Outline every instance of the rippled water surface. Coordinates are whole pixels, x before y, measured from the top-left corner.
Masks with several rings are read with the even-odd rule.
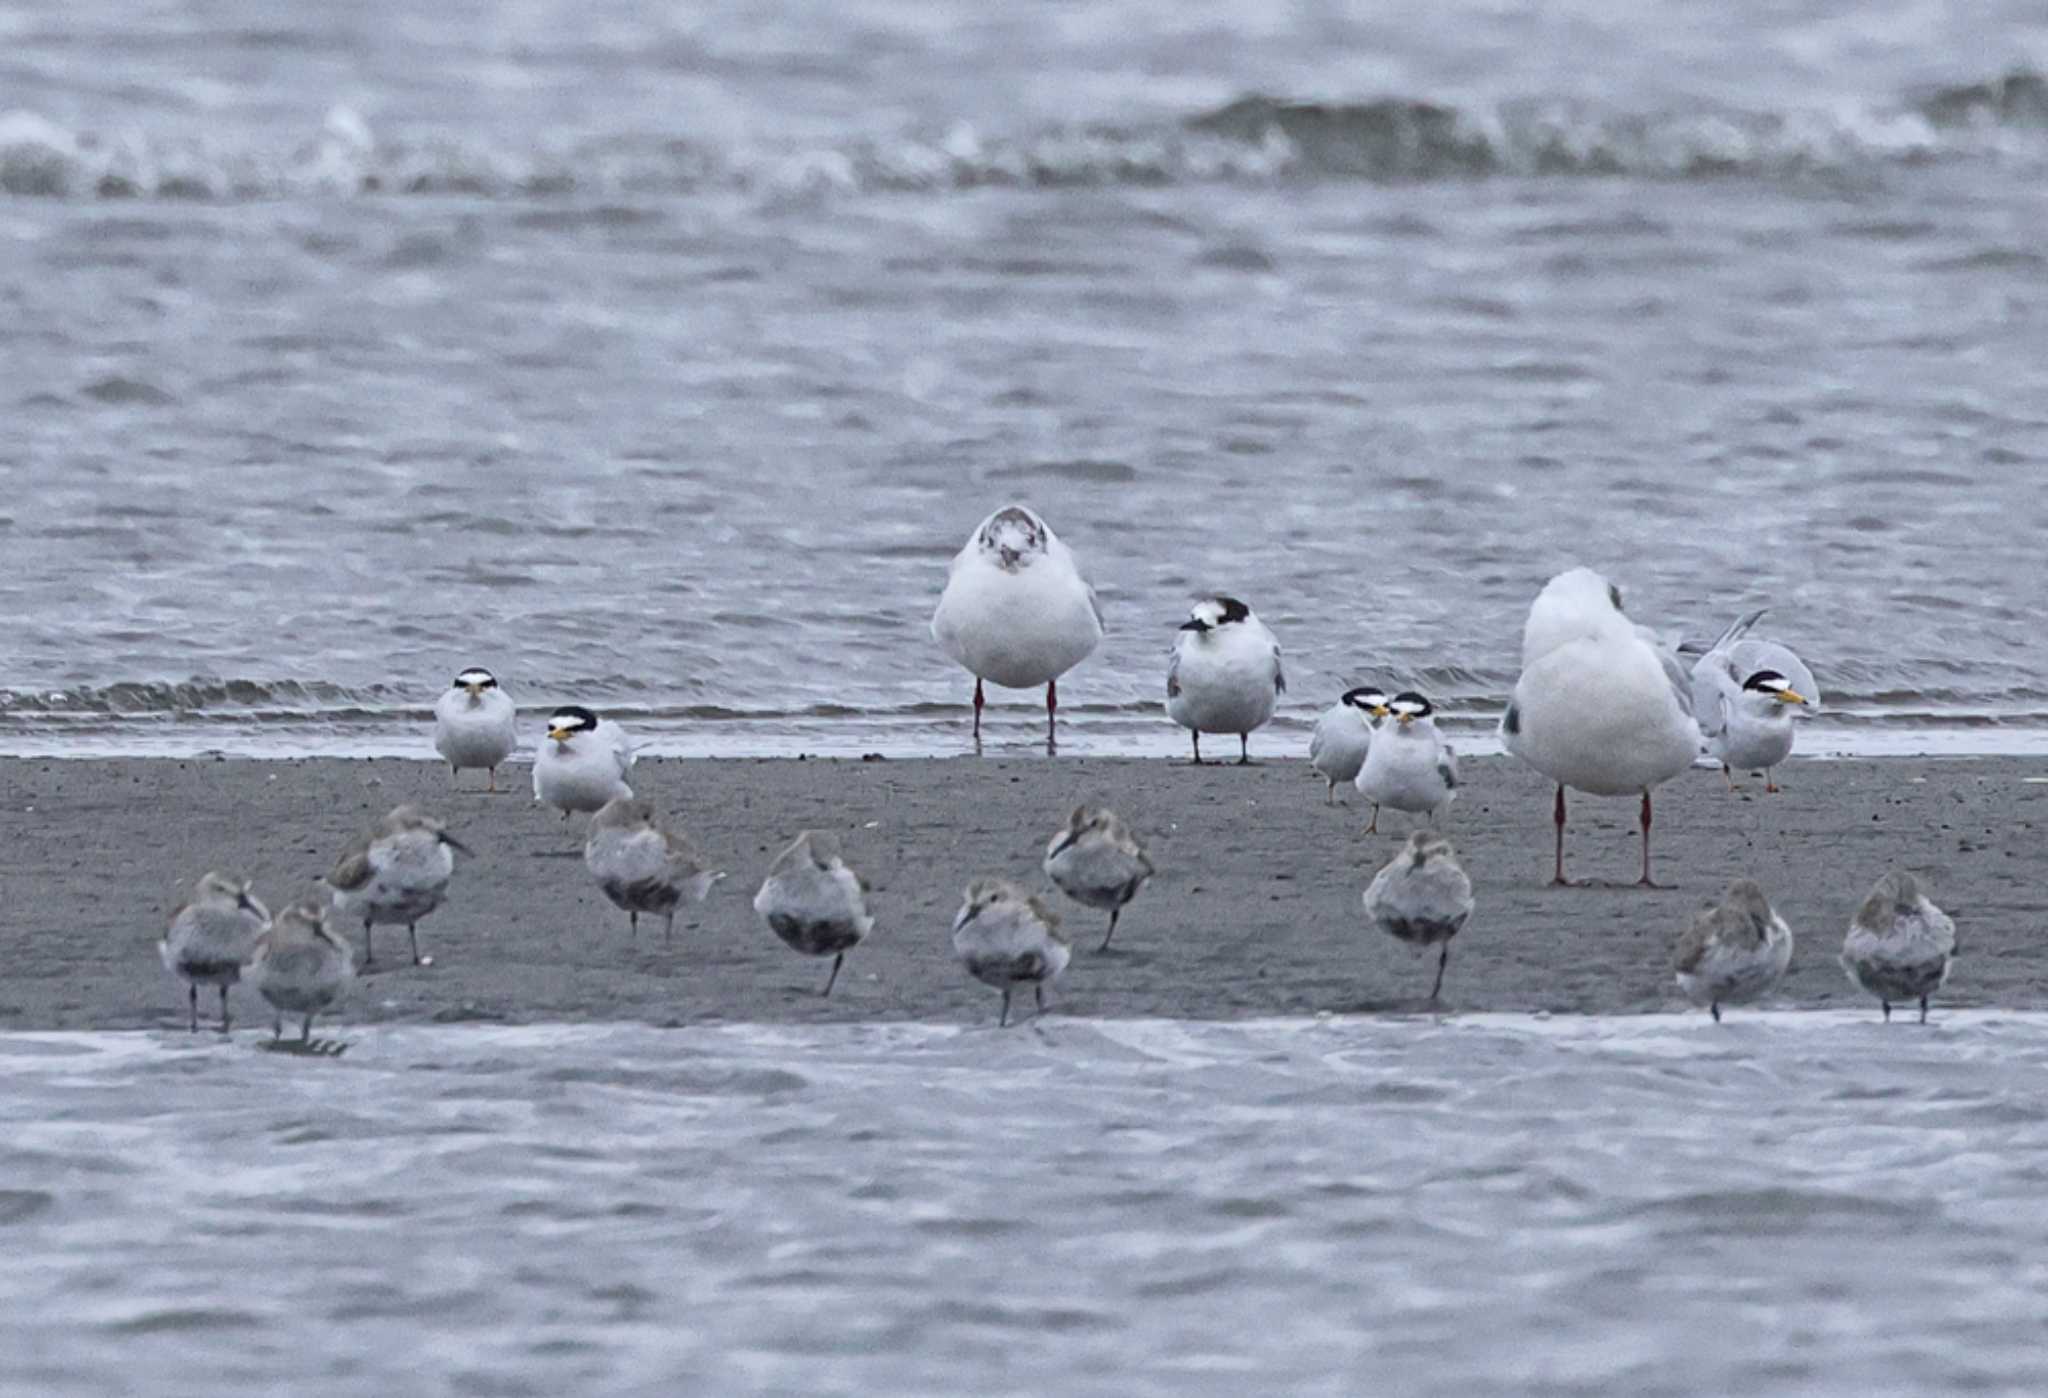
[[[2040,1208],[2048,1018],[1951,1012],[1929,1028],[1830,1014],[1631,1019],[1080,1023],[1055,1016],[1026,1028],[361,1028],[340,1060],[289,1059],[203,1036],[22,1034],[0,1037],[9,1090],[0,1101],[0,1376],[12,1392],[104,1394],[146,1378],[151,1392],[893,1392],[1352,1393],[1363,1375],[1402,1393],[2042,1392],[2048,1222]]]
[[[1544,575],[1577,558],[1614,572],[1641,620],[1700,633],[1753,604],[1811,658],[1850,734],[1948,727],[1994,747],[2048,739],[2035,603],[2045,589],[2048,323],[2048,16],[2037,3],[1502,4],[1465,0],[1413,10],[1150,0],[999,8],[942,0],[298,6],[77,1],[0,12],[0,749],[389,751],[458,666],[486,662],[531,706],[578,698],[626,714],[674,751],[929,751],[959,744],[965,686],[923,631],[949,555],[990,507],[1028,499],[1077,547],[1110,615],[1105,646],[1061,687],[1077,750],[1171,748],[1157,709],[1166,641],[1191,592],[1224,587],[1252,600],[1289,649],[1296,720],[1361,676],[1422,685],[1453,711],[1482,720],[1512,677],[1519,615]]]

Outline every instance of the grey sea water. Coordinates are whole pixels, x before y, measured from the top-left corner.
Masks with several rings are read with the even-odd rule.
[[[2048,1228],[2040,1207],[2048,1022],[2037,1016],[1945,1012],[1926,1030],[1872,1013],[1673,1018],[1275,1021],[1226,1025],[1048,1020],[1027,1028],[360,1028],[340,1060],[287,1059],[202,1035],[0,1035],[8,1091],[0,1099],[0,1372],[10,1393],[1152,1393],[1659,1394],[2043,1391]]]
[[[487,663],[532,707],[578,698],[627,716],[654,746],[681,752],[956,751],[967,688],[924,634],[947,558],[986,511],[1014,498],[1039,506],[1080,553],[1110,616],[1104,647],[1062,686],[1072,751],[1172,750],[1157,704],[1169,631],[1194,591],[1229,588],[1258,606],[1290,652],[1293,725],[1357,676],[1417,684],[1478,726],[1512,678],[1520,613],[1544,576],[1573,559],[1613,572],[1641,620],[1701,634],[1757,604],[1822,674],[1837,746],[2040,747],[2048,726],[2035,605],[2042,592],[2048,341],[2048,14],[2036,3],[1505,4],[1459,0],[1415,10],[1144,0],[1002,8],[940,0],[296,6],[74,2],[0,10],[0,749],[12,751],[416,751],[423,709],[459,665]],[[1025,702],[993,735],[1037,736]]]

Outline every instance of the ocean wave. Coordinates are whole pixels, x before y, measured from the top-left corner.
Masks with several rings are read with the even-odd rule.
[[[620,135],[513,148],[376,131],[352,108],[336,107],[318,131],[271,147],[243,147],[227,141],[167,140],[145,131],[73,130],[31,111],[0,113],[0,193],[26,198],[246,200],[306,196],[634,197],[723,191],[772,199],[912,190],[1281,182],[1338,179],[1397,181],[1515,176],[1854,177],[1891,167],[1956,159],[2012,160],[2037,167],[2048,154],[2048,78],[2023,69],[1884,102],[1765,111],[1706,105],[1633,113],[1570,100],[1525,99],[1485,106],[1397,96],[1362,102],[1318,102],[1257,93],[1177,121],[1136,125],[1078,122],[1020,135],[985,133],[963,123],[939,132],[802,149],[733,151],[657,134]]]
[[[314,680],[199,677],[182,680],[143,680],[44,691],[0,688],[0,730],[136,722],[303,722],[386,724],[430,719],[437,691],[392,682],[353,686]],[[897,704],[861,705],[827,701],[786,705],[708,702],[669,696],[644,677],[616,674],[533,686],[516,681],[520,712],[541,717],[563,702],[587,702],[626,722],[768,724],[817,720],[889,724],[955,718],[961,706],[951,699],[907,699]],[[1827,691],[1824,715],[1829,725],[1959,725],[2048,723],[2048,691],[2031,685],[1911,686],[1845,665]],[[1515,682],[1512,672],[1447,665],[1412,668],[1380,667],[1373,672],[1385,686],[1419,689],[1437,698],[1452,726],[1492,726]],[[1159,715],[1157,700],[1150,697],[1062,702],[1062,714],[1076,720],[1153,722]],[[1323,703],[1318,699],[1291,705],[1276,718],[1283,725],[1313,722]]]

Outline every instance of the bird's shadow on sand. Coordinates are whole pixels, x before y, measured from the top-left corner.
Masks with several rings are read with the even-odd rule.
[[[1327,1007],[1328,1013],[1335,1016],[1371,1016],[1417,1018],[1440,1018],[1456,1013],[1456,1007],[1445,1000],[1432,1000],[1423,995],[1382,997],[1345,1002]]]
[[[261,1051],[299,1057],[322,1058],[338,1058],[344,1054],[350,1045],[345,1041],[318,1038],[304,1041],[295,1039],[274,1039],[259,1041],[255,1047]]]

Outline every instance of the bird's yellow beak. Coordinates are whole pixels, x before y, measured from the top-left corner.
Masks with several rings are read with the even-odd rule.
[[[464,687],[473,699],[480,697],[483,687],[479,684],[467,684]]]
[[[548,734],[549,738],[559,742],[566,741],[571,735],[570,730],[559,727],[550,727]]]
[[[1781,703],[1792,705],[1804,705],[1809,702],[1806,698],[1794,690],[1787,689],[1778,692],[1777,697]]]
[[[1382,704],[1373,706],[1370,711],[1373,717],[1382,719],[1388,716],[1391,711],[1388,706]]]
[[[1403,712],[1397,716],[1397,720],[1401,725],[1406,725],[1412,722],[1415,715]]]

